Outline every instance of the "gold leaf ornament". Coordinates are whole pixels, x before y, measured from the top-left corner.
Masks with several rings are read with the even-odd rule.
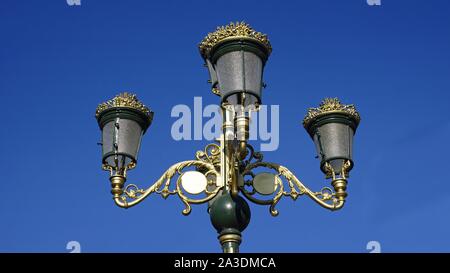
[[[239,22],[233,23],[233,22],[225,26],[217,27],[216,31],[208,34],[199,44],[199,49],[202,56],[205,59],[209,58],[210,53],[213,48],[223,42],[227,40],[234,39],[246,39],[253,40],[259,43],[264,46],[267,50],[268,54],[270,55],[272,48],[269,40],[266,34],[261,33],[256,31],[248,24],[244,22]]]
[[[150,118],[152,117],[152,111],[146,106],[141,102],[138,100],[136,95],[127,92],[123,92],[116,96],[112,99],[106,102],[99,104],[96,110],[96,117],[98,118],[101,113],[106,110],[112,108],[118,107],[122,107],[131,108],[139,111],[143,113]]]

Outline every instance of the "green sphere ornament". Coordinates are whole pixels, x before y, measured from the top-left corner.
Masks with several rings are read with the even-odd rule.
[[[225,193],[216,199],[212,205],[210,209],[210,215],[211,221],[213,225],[219,233],[238,233],[243,231],[248,225],[250,221],[251,215],[250,209],[248,203],[240,196],[232,197],[229,193]]]

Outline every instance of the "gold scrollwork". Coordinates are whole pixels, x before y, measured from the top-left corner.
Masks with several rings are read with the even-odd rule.
[[[133,184],[128,184],[130,185],[127,185],[124,191],[124,193],[127,197],[132,199],[136,199],[141,195],[145,193],[145,190],[139,188],[137,185]]]
[[[248,152],[248,159],[246,160],[244,160],[245,165],[249,165],[253,160],[253,164],[255,162],[261,162],[263,159],[263,155],[261,152],[257,151],[254,150],[253,146],[249,145],[251,144],[246,144],[246,145]]]
[[[197,160],[209,163],[215,165],[220,164],[220,154],[221,150],[220,146],[214,143],[210,143],[205,147],[203,151],[198,151],[196,152],[196,156]]]
[[[280,179],[276,179],[276,189],[277,189],[273,198],[268,200],[262,200],[254,197],[252,192],[247,191],[245,187],[241,187],[241,191],[248,200],[261,205],[270,205],[269,210],[272,216],[277,216],[280,212],[275,208],[282,196],[290,196],[294,201],[301,195],[306,195],[324,208],[332,210],[339,210],[345,202],[336,198],[335,193],[330,188],[326,187],[318,192],[314,192],[307,188],[290,170],[285,167],[275,163],[265,162],[256,162],[246,166],[243,175],[251,175],[253,169],[260,167],[268,168],[276,171]],[[284,177],[288,183],[289,190],[285,190],[285,187],[280,177]]]
[[[206,171],[205,176],[209,177],[213,176],[217,177],[221,176],[216,170],[213,164],[208,162],[197,160],[190,160],[177,163],[173,165],[167,170],[164,173],[153,185],[146,189],[141,189],[134,184],[131,184],[126,187],[122,195],[114,198],[116,204],[121,207],[128,208],[138,204],[141,202],[152,193],[160,194],[164,199],[171,195],[178,195],[181,200],[185,205],[185,209],[181,212],[185,215],[188,215],[191,211],[191,204],[200,204],[208,202],[216,196],[222,187],[217,187],[212,190],[205,189],[204,192],[206,197],[198,199],[193,199],[185,195],[181,183],[181,176],[185,168],[192,167],[200,168]],[[178,176],[174,190],[170,190],[171,181],[177,174]],[[208,185],[212,185],[212,181],[208,181]]]
[[[127,171],[130,170],[134,169],[136,166],[136,162],[132,161],[124,168],[119,168],[111,166],[108,164],[103,163],[102,166],[102,170],[111,172],[110,173],[110,176],[117,175],[127,176],[126,175]],[[118,165],[117,162],[116,165]]]

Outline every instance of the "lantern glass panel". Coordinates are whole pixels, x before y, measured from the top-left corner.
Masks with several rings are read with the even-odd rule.
[[[113,167],[123,168],[133,161],[136,161],[140,145],[143,132],[141,126],[134,120],[118,118],[105,124],[103,131],[103,157],[105,162],[109,165]]]
[[[264,64],[261,58],[252,52],[242,50],[240,51],[232,51],[220,56],[215,65],[219,87],[222,95],[222,99],[227,99],[229,103],[235,105],[240,104],[245,106],[254,104],[261,99],[262,76]]]
[[[347,160],[352,160],[352,150],[354,130],[348,125],[340,123],[326,123],[317,128],[317,130],[314,136],[314,140],[317,152],[322,164],[329,162],[336,174],[340,174],[344,163]]]

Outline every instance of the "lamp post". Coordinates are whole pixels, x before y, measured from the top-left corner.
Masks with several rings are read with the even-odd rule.
[[[187,216],[191,211],[191,205],[207,203],[211,221],[218,233],[223,252],[228,253],[238,253],[242,237],[241,233],[249,224],[251,212],[247,201],[268,206],[272,216],[278,216],[277,204],[284,195],[295,200],[302,195],[307,196],[324,208],[335,211],[342,208],[345,202],[348,175],[353,166],[352,155],[353,136],[361,119],[353,105],[342,105],[338,99],[325,99],[318,108],[310,108],[303,121],[303,125],[315,144],[320,162],[320,168],[327,179],[331,179],[332,188],[326,187],[319,191],[313,191],[308,188],[287,168],[276,163],[264,162],[262,153],[257,151],[248,143],[249,133],[250,113],[257,110],[262,102],[263,70],[272,48],[267,36],[252,29],[247,23],[231,23],[207,35],[198,47],[208,69],[213,93],[220,96],[223,122],[221,138],[215,143],[210,143],[203,150],[197,151],[195,160],[181,161],[168,168],[154,184],[145,189],[141,188],[134,184],[126,184],[127,172],[136,166],[138,153],[142,136],[150,126],[153,118],[153,112],[139,101],[135,95],[123,93],[97,107],[96,116],[102,135],[102,168],[110,172],[111,191],[115,204],[123,208],[128,208],[138,204],[153,193],[166,198],[172,195],[177,195],[185,205],[182,213]]]

